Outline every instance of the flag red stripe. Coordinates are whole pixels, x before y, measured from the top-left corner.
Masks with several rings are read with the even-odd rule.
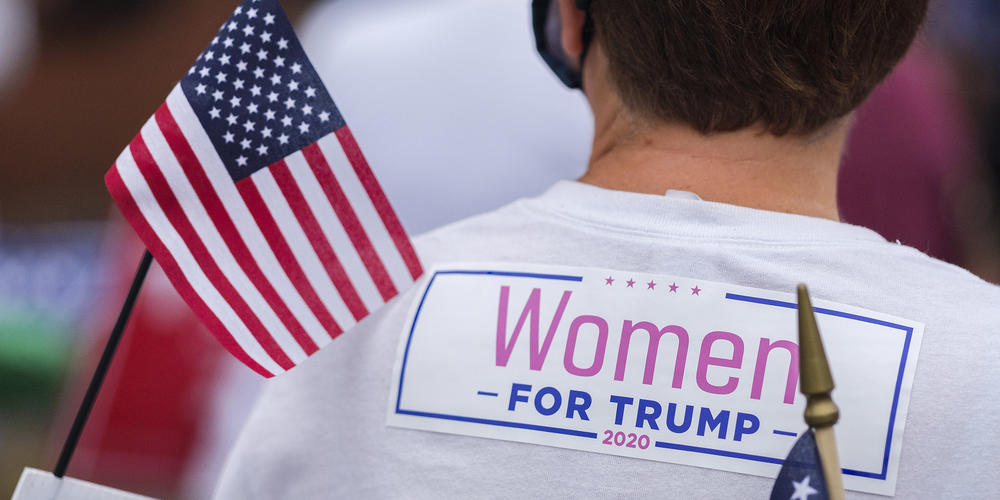
[[[303,154],[354,247],[382,297],[384,301],[388,301],[398,293],[384,265],[341,187],[321,150],[318,144],[314,143],[302,149]]]
[[[351,163],[354,170],[366,191],[409,271],[415,281],[423,272],[418,258],[403,227],[386,197],[349,128],[345,125],[335,132],[343,150]]]
[[[247,246],[204,171],[203,167],[178,126],[165,103],[155,113],[155,119],[169,146],[208,214],[238,264],[306,354],[310,355],[318,350],[317,346],[290,310],[261,270],[258,263]]]
[[[286,240],[252,179],[241,179],[236,186],[268,243],[272,248],[280,264],[310,309],[327,331],[331,338],[337,337],[343,331],[321,300],[304,273]]]
[[[104,178],[111,195],[125,217],[155,258],[170,281],[183,299],[227,351],[257,373],[267,378],[275,376],[251,358],[233,338],[228,330],[197,293],[186,278],[170,252],[145,220],[134,199],[122,180],[115,165]]]
[[[354,318],[359,321],[368,315],[368,311],[354,287],[326,237],[312,211],[289,171],[287,165],[283,160],[279,160],[269,168],[286,200],[328,274]]]
[[[132,155],[148,186],[171,224],[179,234],[206,275],[244,323],[257,341],[274,361],[286,371],[295,365],[269,333],[257,316],[222,272],[190,222],[159,168],[152,157],[140,133],[130,145]]]

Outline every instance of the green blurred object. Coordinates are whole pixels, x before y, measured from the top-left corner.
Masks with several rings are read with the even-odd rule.
[[[66,335],[65,327],[38,315],[9,310],[0,309],[0,405],[8,410],[29,411],[45,410],[51,407],[61,389],[69,361],[70,349],[68,342],[71,336]]]

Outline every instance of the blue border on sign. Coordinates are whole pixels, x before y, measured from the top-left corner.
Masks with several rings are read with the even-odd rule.
[[[581,276],[493,271],[453,270],[455,271],[437,271],[432,276],[419,302],[407,339],[401,369],[395,409],[396,414],[474,423],[504,427],[519,428],[551,433],[597,439],[597,433],[561,428],[513,422],[416,411],[402,409],[400,405],[409,352],[418,319],[425,301],[434,282],[439,275],[482,275],[516,277],[578,282],[584,281]],[[814,308],[815,313],[859,321],[900,330],[906,335],[899,367],[890,416],[881,472],[870,472],[844,468],[842,473],[849,475],[882,480],[886,480],[892,439],[902,384],[912,336],[913,328],[898,324],[854,314],[825,308]],[[784,463],[784,459],[657,441],[655,447],[776,464]],[[796,303],[730,293],[726,293],[725,299],[782,308],[797,309]]]
[[[882,480],[886,480],[891,449],[891,445],[901,389],[913,331],[912,327],[831,309],[815,307],[814,312],[818,314],[822,314],[869,323],[902,331],[906,335],[900,361],[888,425],[888,429],[884,451],[882,468],[880,472],[870,472],[844,468],[842,473],[849,475]],[[777,307],[792,309],[797,309],[796,303],[736,294],[726,293],[726,299]]]

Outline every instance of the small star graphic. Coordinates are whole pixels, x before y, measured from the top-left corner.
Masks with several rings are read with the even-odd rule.
[[[261,157],[268,153],[268,148],[267,146],[262,144],[261,146],[257,148],[257,151]]]
[[[288,48],[289,44],[288,40],[287,40],[283,38],[278,41],[278,47],[283,50]]]
[[[230,131],[226,131],[228,132],[223,136],[226,143],[233,143],[235,138],[234,134]]]
[[[650,290],[654,290],[656,285],[657,284],[653,281],[651,281],[647,283],[647,289]]]
[[[273,103],[278,101],[279,95],[278,93],[271,91],[273,92],[269,93],[267,97],[269,101]]]
[[[251,103],[251,104],[247,106],[248,113],[250,114],[254,114],[258,112],[258,105],[255,103]]]
[[[678,289],[678,285],[677,287],[676,283],[671,283],[673,284],[669,285],[669,291],[672,293],[676,293]]]
[[[211,118],[216,119],[221,118],[221,110],[215,107],[213,107],[209,112]]]
[[[810,486],[810,476],[806,476],[801,482],[792,481],[795,490],[790,500],[808,500],[809,496],[820,493],[816,489]]]
[[[268,52],[262,49],[260,49],[256,54],[257,58],[262,61],[267,59],[268,53]]]
[[[209,76],[210,70],[207,66],[206,67],[202,67],[199,71],[199,75],[204,78]]]
[[[276,86],[280,84],[281,82],[281,77],[276,72],[275,75],[274,73],[270,79],[272,84],[272,85]]]
[[[255,97],[260,96],[262,91],[261,87],[254,85],[254,86],[250,88],[251,95]]]
[[[251,145],[251,141],[245,138],[240,142],[242,149],[250,149]]]
[[[285,58],[279,56],[274,59],[274,63],[276,67],[283,67],[285,64]]]
[[[275,113],[273,110],[269,109],[265,111],[264,115],[266,119],[266,120],[270,121],[275,119]]]
[[[248,10],[247,14],[248,18],[256,18],[258,13],[258,9],[254,8],[252,8]]]
[[[262,136],[265,138],[270,138],[272,135],[272,129],[268,127],[265,127],[261,132]]]
[[[200,84],[196,86],[196,91],[198,95],[202,95],[206,93],[207,89],[206,85],[202,84]]]
[[[308,123],[302,122],[298,127],[301,133],[304,134],[308,133],[310,126]]]
[[[314,98],[316,95],[316,91],[317,90],[312,87],[308,87],[305,91],[306,96],[310,98]]]
[[[240,49],[241,53],[246,54],[250,53],[251,51],[251,46],[249,43],[243,42],[245,43],[241,44]]]
[[[214,53],[213,51],[209,51],[204,54],[204,58],[207,60],[211,60],[214,59]]]
[[[229,31],[233,31],[237,29],[238,26],[237,25],[235,21],[229,23],[228,28]]]
[[[328,122],[330,118],[330,113],[325,111],[324,111],[319,114],[320,121],[323,122]]]
[[[248,159],[244,156],[240,156],[236,161],[238,165],[244,167],[247,165],[247,161]]]
[[[290,97],[285,101],[286,108],[290,109],[294,107],[295,107],[295,100]]]
[[[223,100],[224,96],[224,93],[220,90],[216,90],[213,94],[213,100],[218,101]]]
[[[264,21],[266,25],[270,25],[274,24],[275,20],[274,22],[275,16],[272,14],[268,14],[264,17]]]
[[[608,286],[612,286],[614,281],[613,277],[609,276],[609,277],[605,279],[606,285]]]
[[[635,282],[634,280],[630,278],[626,283],[628,288],[634,288]]]
[[[242,72],[247,70],[248,66],[248,64],[244,61],[242,60],[238,62],[236,66],[238,70],[238,72]]]
[[[226,48],[230,48],[234,45],[234,41],[231,37],[227,37],[224,41],[223,44]]]
[[[265,72],[263,68],[258,67],[253,71],[255,78],[259,79],[264,78],[265,74],[264,75]]]
[[[220,64],[224,66],[230,64],[231,58],[232,57],[227,54],[225,54],[220,57]]]
[[[692,288],[692,295],[699,295],[700,297],[700,293],[702,290],[696,284],[696,287]]]
[[[241,79],[237,79],[233,84],[236,89],[241,90],[243,89],[245,85],[245,81]]]
[[[287,144],[289,140],[289,136],[285,135],[287,134],[283,134],[278,137],[278,139],[279,143],[283,145]]]
[[[228,76],[224,73],[220,72],[215,77],[218,83],[221,83],[226,81]]]
[[[299,74],[301,71],[302,66],[298,63],[294,63],[291,67],[291,70],[293,74]]]
[[[292,125],[292,118],[286,115],[281,120],[282,124],[286,127],[288,127]]]
[[[270,32],[263,32],[260,37],[262,41],[262,42],[267,43],[271,41],[272,35]]]
[[[235,96],[230,99],[230,103],[233,108],[239,107],[241,104],[241,98]]]
[[[299,85],[300,84],[296,81],[293,80],[289,82],[288,87],[290,91],[294,91],[298,90]]]
[[[248,37],[252,35],[253,35],[254,31],[253,27],[251,25],[247,24],[242,31],[243,31],[244,35]]]
[[[313,109],[312,106],[308,105],[307,105],[302,108],[302,111],[304,115],[308,115],[312,114]]]
[[[255,128],[255,122],[247,120],[244,124],[245,131],[248,132],[253,131]]]
[[[232,114],[228,115],[226,119],[229,125],[236,125],[237,121],[237,117],[234,114],[230,113]]]

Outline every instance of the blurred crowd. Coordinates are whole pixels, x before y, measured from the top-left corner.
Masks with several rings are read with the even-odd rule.
[[[0,0],[0,496],[11,490],[25,465],[50,470],[144,248],[111,206],[102,175],[238,3],[191,0]],[[533,51],[528,0],[282,0],[310,54],[411,236],[541,191],[557,179],[578,177],[585,170],[591,135],[589,112],[582,97],[561,87]],[[991,282],[1000,282],[1000,30],[1000,4],[993,0],[936,1],[920,42],[857,114],[841,176],[839,196],[843,219],[963,267]],[[154,268],[68,474],[159,497],[202,498],[210,494],[215,475],[262,382],[223,351],[190,314],[162,274]]]

